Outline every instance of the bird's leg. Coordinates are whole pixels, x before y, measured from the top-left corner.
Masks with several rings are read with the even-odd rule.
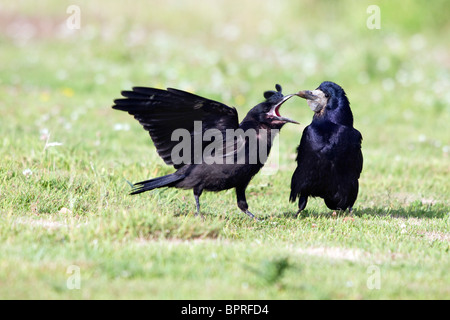
[[[204,217],[200,212],[200,205],[199,198],[202,192],[202,190],[198,190],[194,189],[194,195],[196,203],[196,211],[195,216],[200,216],[203,220],[204,218]]]
[[[307,203],[308,197],[304,196],[300,196],[299,200],[299,204],[298,205],[299,209],[295,215],[295,218],[297,218],[301,211],[305,208]]]
[[[353,215],[353,207],[350,206],[349,209],[349,216],[352,217]]]
[[[199,199],[199,195],[194,194],[195,199],[196,203],[196,214],[195,214],[196,216],[200,214],[200,206]]]
[[[237,204],[240,210],[244,212],[246,214],[251,218],[258,220],[260,220],[252,214],[248,209],[248,205],[246,200],[245,191],[246,185],[244,188],[240,187],[236,187]]]

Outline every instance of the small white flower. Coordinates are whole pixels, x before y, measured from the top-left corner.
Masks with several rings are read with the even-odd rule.
[[[50,135],[50,133],[48,129],[46,128],[44,128],[40,130],[40,140],[48,140]]]
[[[32,175],[32,173],[31,169],[27,168],[28,169],[23,170],[22,174],[23,172],[23,176],[24,174],[27,178],[28,177]]]
[[[401,223],[400,226],[401,230],[400,233],[403,234],[407,233],[406,226],[406,224],[405,223]]]
[[[114,130],[117,131],[129,131],[130,129],[130,125],[128,124],[116,123],[114,126]]]

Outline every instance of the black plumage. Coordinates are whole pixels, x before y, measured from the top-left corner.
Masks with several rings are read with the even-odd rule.
[[[172,187],[186,189],[193,189],[197,208],[197,216],[200,212],[199,198],[203,191],[218,191],[235,188],[238,207],[250,217],[255,217],[248,209],[245,193],[246,188],[253,176],[261,169],[266,159],[258,156],[262,147],[269,154],[274,136],[286,122],[296,122],[280,115],[279,110],[282,104],[293,95],[283,96],[280,85],[276,85],[277,91],[266,91],[263,96],[267,99],[251,109],[240,124],[236,109],[216,101],[210,100],[188,92],[170,88],[166,90],[152,88],[136,87],[131,91],[122,91],[124,98],[115,100],[114,109],[125,111],[134,116],[149,133],[158,153],[166,164],[175,166],[176,172],[162,177],[155,178],[137,183],[130,194],[136,194],[162,187]],[[181,142],[173,136],[177,129],[182,129],[189,134],[188,140],[190,147],[177,154]],[[203,139],[207,133],[214,132],[214,139]],[[222,147],[211,148],[213,142],[221,142]],[[236,133],[230,140],[229,131]]]
[[[294,202],[299,197],[297,216],[306,206],[309,196],[323,198],[328,208],[334,210],[344,210],[349,209],[350,214],[357,197],[359,186],[358,180],[363,166],[363,157],[361,149],[362,137],[361,133],[353,127],[353,117],[349,101],[344,91],[339,85],[328,81],[323,83],[314,91],[301,91],[296,94],[306,99],[314,114],[311,124],[304,129],[297,151],[297,167],[292,177],[291,186],[290,201]]]

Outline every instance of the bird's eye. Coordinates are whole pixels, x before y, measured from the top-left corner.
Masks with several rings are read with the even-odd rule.
[[[325,97],[328,98],[330,97],[330,94],[329,93],[325,93]]]

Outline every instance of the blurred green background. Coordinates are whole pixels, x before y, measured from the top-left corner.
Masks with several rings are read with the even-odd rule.
[[[0,234],[2,259],[0,278],[0,296],[23,298],[36,291],[39,297],[147,297],[149,291],[156,297],[231,298],[352,298],[449,297],[448,259],[450,174],[450,2],[445,0],[425,1],[324,1],[177,0],[163,1],[59,1],[3,0],[0,5]],[[342,218],[331,218],[320,198],[309,202],[305,219],[285,219],[285,213],[295,211],[297,205],[288,203],[290,177],[295,167],[295,150],[304,127],[309,124],[313,115],[303,99],[292,99],[282,107],[282,114],[301,122],[301,126],[285,125],[280,135],[278,170],[276,176],[257,175],[248,188],[250,210],[269,218],[258,227],[238,216],[233,191],[202,195],[202,208],[210,219],[205,223],[189,218],[195,208],[191,192],[168,190],[137,197],[128,197],[129,186],[124,179],[134,182],[173,171],[157,155],[146,132],[129,115],[112,110],[113,99],[120,97],[120,91],[136,86],[176,87],[237,107],[241,120],[249,109],[261,101],[263,92],[281,83],[285,94],[318,87],[325,79],[342,85],[350,100],[356,127],[363,135],[364,165],[353,225],[344,224]],[[300,259],[287,248],[303,248],[336,246],[338,253],[356,248],[381,259],[384,290],[366,292],[366,263],[338,263],[313,257],[312,262]],[[282,284],[276,281],[263,286],[241,267],[256,262],[271,269],[272,257],[284,252],[293,266]],[[80,295],[65,290],[66,266],[77,264],[90,278]],[[206,237],[219,241],[205,244],[188,242],[174,248],[172,242]],[[142,242],[155,238],[163,241],[145,247]],[[216,250],[221,263],[204,254]],[[208,274],[212,280],[206,284],[199,274]],[[211,264],[194,264],[197,259]],[[162,263],[161,269],[149,257]],[[250,241],[256,249],[247,249]]]

